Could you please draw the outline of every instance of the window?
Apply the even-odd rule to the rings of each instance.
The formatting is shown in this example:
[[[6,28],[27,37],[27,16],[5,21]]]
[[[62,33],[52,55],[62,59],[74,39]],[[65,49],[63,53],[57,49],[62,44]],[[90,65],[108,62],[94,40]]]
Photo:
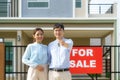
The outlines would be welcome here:
[[[93,46],[100,46],[101,44],[101,38],[90,38],[90,45]]]
[[[81,0],[76,0],[75,6],[77,7],[75,8],[81,8]]]
[[[49,6],[49,0],[28,0],[28,8],[48,8]]]
[[[6,17],[7,15],[7,1],[0,1],[0,17]]]
[[[15,69],[15,61],[14,63],[15,59],[14,61],[15,57],[15,54],[14,56],[15,51],[13,47],[5,47],[5,53],[6,51],[5,56],[5,67],[6,65],[5,70],[7,72],[13,72]],[[5,46],[11,46],[15,45],[15,39],[11,39],[13,38],[9,39],[5,38],[4,40]]]
[[[13,70],[13,47],[6,47],[6,72],[12,72]],[[12,46],[12,42],[5,42],[5,45],[8,46]]]
[[[0,17],[9,17],[11,13],[11,0],[0,0]]]

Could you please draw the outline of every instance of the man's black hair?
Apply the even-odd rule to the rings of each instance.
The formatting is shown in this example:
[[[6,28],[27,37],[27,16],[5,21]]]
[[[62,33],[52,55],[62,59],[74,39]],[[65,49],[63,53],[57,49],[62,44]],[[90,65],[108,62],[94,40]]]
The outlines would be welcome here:
[[[62,28],[64,31],[64,25],[61,23],[56,23],[53,28],[53,30],[56,28]]]

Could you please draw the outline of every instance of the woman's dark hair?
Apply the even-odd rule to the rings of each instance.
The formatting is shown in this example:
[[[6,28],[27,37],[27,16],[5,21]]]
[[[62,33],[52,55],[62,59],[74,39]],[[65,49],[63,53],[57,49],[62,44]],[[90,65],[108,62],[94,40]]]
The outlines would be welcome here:
[[[33,34],[34,36],[36,32],[40,30],[41,31],[44,33],[43,29],[39,28],[37,28],[33,31]]]
[[[61,23],[56,23],[53,28],[53,30],[56,28],[62,28],[64,31],[64,25]]]

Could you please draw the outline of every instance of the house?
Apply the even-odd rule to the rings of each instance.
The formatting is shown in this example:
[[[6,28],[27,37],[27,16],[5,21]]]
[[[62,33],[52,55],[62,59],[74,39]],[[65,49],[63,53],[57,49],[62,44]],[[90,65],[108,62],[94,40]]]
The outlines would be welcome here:
[[[117,44],[116,39],[116,34],[117,27],[116,29],[117,23],[117,14],[116,9],[117,11],[117,5],[116,3],[108,4],[99,4],[101,3],[93,4],[90,2],[93,0],[0,0],[0,42],[4,41],[5,45],[10,45],[10,46],[14,45],[21,46],[19,45],[24,46],[32,42],[32,30],[37,27],[42,27],[45,31],[45,37],[43,43],[47,45],[50,41],[54,40],[54,38],[52,30],[52,26],[56,23],[63,23],[65,26],[65,37],[72,38],[74,42],[74,46],[92,46],[115,45]],[[12,51],[10,56],[14,56],[14,51]],[[111,64],[115,64],[115,63],[113,58],[113,63]],[[114,76],[113,74],[112,80],[114,80]],[[114,66],[111,68],[113,69],[116,67]],[[116,56],[113,53],[112,56]]]

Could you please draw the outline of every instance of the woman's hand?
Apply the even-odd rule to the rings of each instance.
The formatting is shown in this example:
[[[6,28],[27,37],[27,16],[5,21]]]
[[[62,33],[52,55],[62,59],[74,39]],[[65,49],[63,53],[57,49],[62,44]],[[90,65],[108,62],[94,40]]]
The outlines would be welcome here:
[[[44,67],[40,65],[39,65],[35,68],[40,71],[44,71]]]

